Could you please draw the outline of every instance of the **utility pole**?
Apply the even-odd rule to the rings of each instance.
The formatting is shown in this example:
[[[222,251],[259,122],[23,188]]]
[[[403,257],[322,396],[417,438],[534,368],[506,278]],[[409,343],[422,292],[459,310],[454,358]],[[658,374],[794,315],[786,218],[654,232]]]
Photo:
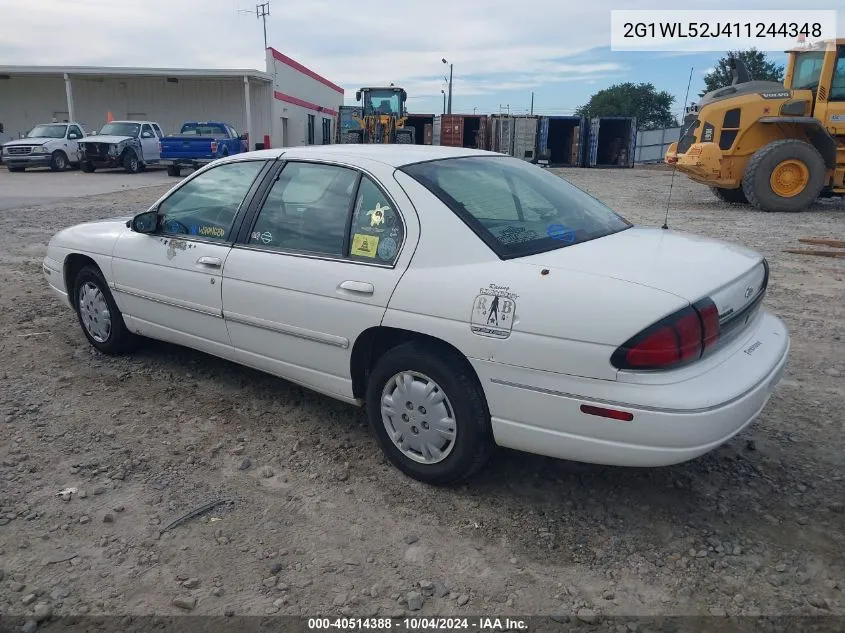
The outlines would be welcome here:
[[[532,90],[531,95],[531,101],[530,114],[533,115],[534,96],[534,92]]]
[[[263,20],[264,46],[266,51],[268,44],[267,40],[266,19],[270,14],[270,2],[268,1],[256,5],[255,12],[256,17]],[[252,13],[252,10],[238,10],[239,13]]]
[[[449,63],[450,70],[448,84],[448,114],[452,114],[452,88],[453,68],[453,64],[448,62],[445,58],[442,58],[442,63],[445,64]]]
[[[267,40],[266,21],[266,17],[270,15],[269,6],[269,0],[268,1],[260,4],[256,5],[256,16],[258,19],[262,19],[263,23],[264,41],[264,47],[266,51],[268,44]]]

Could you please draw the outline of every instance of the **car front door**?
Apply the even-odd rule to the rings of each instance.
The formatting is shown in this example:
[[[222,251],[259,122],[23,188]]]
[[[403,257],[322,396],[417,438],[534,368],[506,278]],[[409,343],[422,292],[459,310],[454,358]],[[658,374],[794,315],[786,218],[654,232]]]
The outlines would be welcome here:
[[[76,125],[70,125],[68,129],[67,138],[67,152],[69,160],[74,163],[79,161],[79,143],[83,136],[82,129]]]
[[[227,329],[222,317],[221,273],[245,208],[269,163],[263,160],[249,160],[222,164],[200,172],[187,179],[156,206],[159,216],[158,226],[153,234],[125,231],[116,244],[112,265],[114,288],[132,330],[148,336],[181,344],[224,357],[231,357],[231,348]]]
[[[223,312],[238,361],[342,399],[353,399],[350,364],[353,345],[362,332],[381,323],[388,301],[408,264],[419,233],[418,220],[409,200],[392,178],[392,168],[376,164],[369,167],[370,175],[349,166],[316,162],[290,161],[285,164],[260,208],[252,209],[255,218],[247,221],[223,268]],[[395,184],[391,190],[376,181]]]
[[[143,161],[147,163],[160,160],[159,140],[150,124],[144,124],[141,129],[140,140],[142,148],[143,157]]]

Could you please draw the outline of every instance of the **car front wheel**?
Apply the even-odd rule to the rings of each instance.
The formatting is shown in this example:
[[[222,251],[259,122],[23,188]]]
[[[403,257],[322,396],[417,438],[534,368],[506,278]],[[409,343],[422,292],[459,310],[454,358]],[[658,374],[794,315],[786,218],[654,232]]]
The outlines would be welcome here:
[[[368,418],[388,459],[405,474],[423,482],[436,485],[455,483],[467,479],[476,473],[488,459],[494,447],[488,410],[483,392],[467,361],[449,348],[409,342],[391,349],[378,359],[369,376],[366,403]]]
[[[126,328],[122,315],[115,302],[99,269],[93,266],[84,266],[77,275],[74,284],[73,292],[75,310],[84,333],[92,346],[103,353],[114,355],[128,351],[136,341],[136,337]]]

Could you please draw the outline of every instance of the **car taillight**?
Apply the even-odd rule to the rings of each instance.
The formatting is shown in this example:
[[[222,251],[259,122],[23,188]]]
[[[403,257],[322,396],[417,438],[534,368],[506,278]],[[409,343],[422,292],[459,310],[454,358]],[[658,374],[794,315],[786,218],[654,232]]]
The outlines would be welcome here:
[[[633,337],[615,351],[611,358],[611,363],[619,369],[665,369],[674,368],[701,358],[707,349],[716,343],[719,337],[719,316],[717,307],[712,300],[708,297],[682,309],[654,324]]]
[[[212,141],[211,144],[211,153],[214,154],[217,152],[218,144],[216,141]]]

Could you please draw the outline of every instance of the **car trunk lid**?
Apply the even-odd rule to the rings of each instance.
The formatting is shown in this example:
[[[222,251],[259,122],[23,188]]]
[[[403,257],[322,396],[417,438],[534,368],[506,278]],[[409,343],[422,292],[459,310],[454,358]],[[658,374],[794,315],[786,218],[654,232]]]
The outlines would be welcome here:
[[[768,281],[768,266],[760,254],[740,246],[718,240],[650,227],[634,227],[594,240],[516,260],[533,266],[582,272],[629,282],[670,293],[692,303],[709,296],[718,309],[721,333],[719,347],[741,332],[756,312],[765,292]]]

